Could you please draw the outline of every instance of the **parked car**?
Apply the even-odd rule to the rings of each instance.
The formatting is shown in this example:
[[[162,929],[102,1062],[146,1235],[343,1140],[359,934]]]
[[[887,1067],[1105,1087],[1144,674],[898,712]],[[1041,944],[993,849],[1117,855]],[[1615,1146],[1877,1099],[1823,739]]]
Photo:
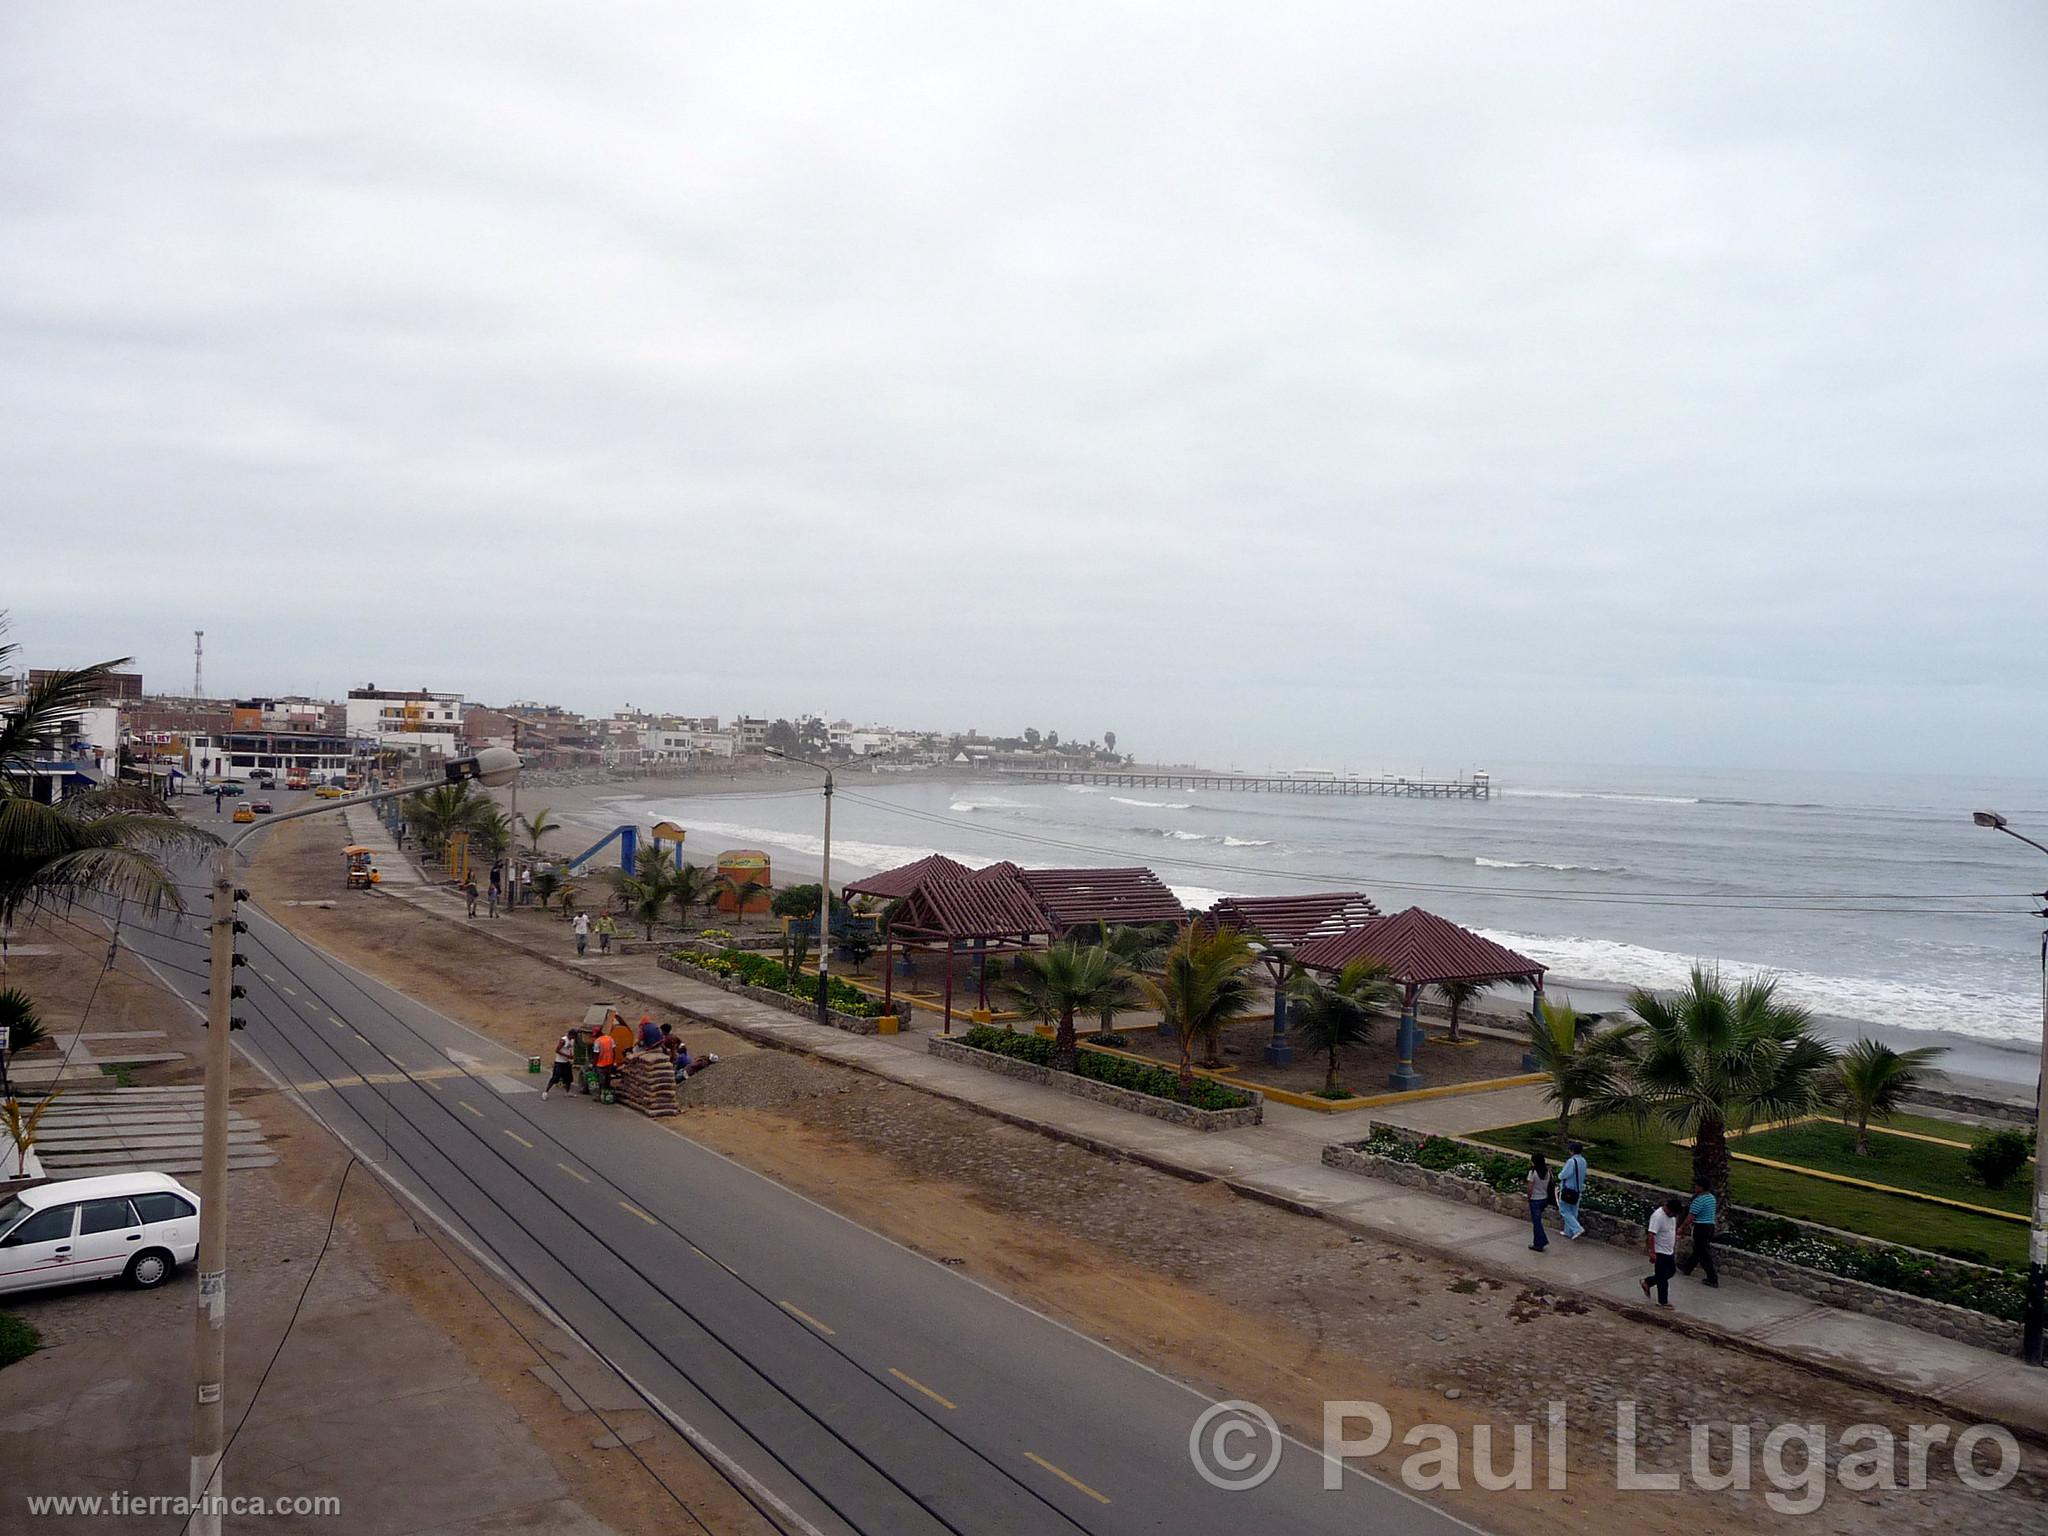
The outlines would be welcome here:
[[[23,1190],[0,1203],[0,1293],[86,1280],[121,1277],[138,1288],[152,1288],[168,1281],[177,1266],[194,1260],[199,1240],[199,1199],[167,1174],[136,1172],[46,1183]]]
[[[254,823],[256,816],[253,807],[249,805],[238,806],[231,819],[237,823]]]
[[[245,792],[244,786],[238,782],[234,781],[222,780],[204,786],[203,792],[210,794],[217,791],[222,794],[231,797],[242,796]]]
[[[267,800],[254,800],[249,807],[255,814],[261,815],[273,813],[274,808],[271,802]]]
[[[345,794],[343,788],[330,784],[320,786],[314,790],[315,798],[328,799],[343,798]]]
[[[268,789],[275,787],[277,777],[273,771],[265,769],[252,770],[250,777],[251,782],[259,788]]]

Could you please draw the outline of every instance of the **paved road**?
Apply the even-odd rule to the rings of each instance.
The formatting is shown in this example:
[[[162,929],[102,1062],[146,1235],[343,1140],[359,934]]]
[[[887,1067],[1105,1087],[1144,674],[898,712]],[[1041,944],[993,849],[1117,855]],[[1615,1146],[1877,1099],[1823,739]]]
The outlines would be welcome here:
[[[544,1104],[513,1053],[294,938],[258,911],[245,908],[241,1047],[389,1174],[496,1260],[630,1379],[706,1437],[799,1517],[786,1528],[906,1536],[928,1533],[1470,1532],[1471,1527],[1353,1471],[1336,1492],[1322,1490],[1323,1460],[1289,1443],[1271,1480],[1252,1492],[1223,1492],[1202,1479],[1189,1462],[1189,1433],[1207,1398],[632,1113],[557,1094]],[[140,931],[130,922],[126,936],[184,996],[200,1003],[200,930]]]

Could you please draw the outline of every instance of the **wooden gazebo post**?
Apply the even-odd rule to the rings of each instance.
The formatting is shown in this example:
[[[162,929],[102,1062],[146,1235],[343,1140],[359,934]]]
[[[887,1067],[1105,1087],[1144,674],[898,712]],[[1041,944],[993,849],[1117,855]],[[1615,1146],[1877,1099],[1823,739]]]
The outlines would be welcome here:
[[[1539,971],[1534,978],[1531,1014],[1532,1026],[1541,1027],[1545,1024],[1545,996],[1543,984],[1543,975]],[[1532,1051],[1525,1049],[1522,1059],[1522,1067],[1525,1072],[1541,1071],[1541,1064]]]

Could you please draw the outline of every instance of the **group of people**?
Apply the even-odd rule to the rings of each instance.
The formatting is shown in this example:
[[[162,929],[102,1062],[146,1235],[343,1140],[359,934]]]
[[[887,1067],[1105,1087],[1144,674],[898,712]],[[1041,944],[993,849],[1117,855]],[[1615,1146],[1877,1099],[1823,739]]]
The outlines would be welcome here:
[[[694,1056],[670,1023],[655,1025],[650,1014],[643,1013],[638,1026],[638,1039],[629,1054],[659,1054],[668,1060],[676,1082],[680,1083],[720,1059],[714,1052]],[[618,1044],[609,1030],[594,1031],[589,1058],[598,1078],[601,1093],[610,1093],[615,1085],[616,1074],[623,1064]],[[541,1095],[545,1101],[557,1085],[573,1092],[575,1080],[577,1029],[571,1028],[556,1041],[551,1076]]]
[[[1646,1255],[1652,1263],[1652,1273],[1640,1281],[1646,1299],[1654,1294],[1658,1305],[1669,1306],[1669,1282],[1675,1272],[1689,1276],[1698,1268],[1708,1287],[1719,1287],[1713,1248],[1718,1216],[1718,1199],[1703,1181],[1695,1181],[1690,1201],[1670,1196],[1651,1212],[1646,1228]],[[1568,1157],[1553,1176],[1543,1153],[1533,1154],[1526,1178],[1528,1207],[1532,1225],[1531,1251],[1544,1252],[1549,1244],[1544,1218],[1547,1208],[1557,1209],[1565,1238],[1576,1240],[1585,1231],[1580,1210],[1590,1175],[1582,1141],[1568,1143]],[[1692,1249],[1681,1264],[1676,1253],[1681,1239],[1690,1237]]]
[[[618,932],[616,921],[608,907],[594,919],[586,912],[578,912],[572,925],[577,956],[581,957],[586,954],[589,940],[593,934],[597,937],[600,956],[610,954],[612,941]]]

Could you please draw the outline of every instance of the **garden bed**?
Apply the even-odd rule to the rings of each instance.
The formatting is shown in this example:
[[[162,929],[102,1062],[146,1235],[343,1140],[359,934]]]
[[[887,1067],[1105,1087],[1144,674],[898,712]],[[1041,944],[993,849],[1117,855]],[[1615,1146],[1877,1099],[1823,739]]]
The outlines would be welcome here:
[[[1717,1235],[1716,1251],[1722,1272],[1822,1302],[1996,1351],[2013,1352],[2020,1342],[2019,1316],[2023,1303],[2022,1277],[2007,1271],[1735,1205]],[[1324,1164],[1387,1179],[1527,1221],[1526,1158],[1460,1138],[1434,1137],[1377,1123],[1364,1141],[1326,1146]],[[1641,1252],[1648,1211],[1676,1191],[1596,1171],[1580,1207],[1588,1236],[1632,1252]]]
[[[803,975],[791,982],[780,962],[747,952],[727,950],[711,956],[675,951],[657,958],[659,968],[798,1014],[816,1018],[815,980]],[[835,979],[831,985],[829,1023],[851,1033],[871,1035],[882,1032],[885,1018],[896,1028],[907,1018],[908,1009],[900,1006],[886,1014],[878,1003]]]
[[[1198,1079],[1192,1099],[1179,1099],[1177,1079],[1170,1072],[1129,1062],[1100,1052],[1080,1051],[1076,1072],[1057,1072],[1049,1065],[1053,1042],[1037,1035],[979,1026],[956,1038],[933,1036],[928,1041],[927,1051],[938,1057],[1058,1089],[1082,1097],[1202,1131],[1224,1130],[1263,1123],[1263,1099],[1257,1092]]]

